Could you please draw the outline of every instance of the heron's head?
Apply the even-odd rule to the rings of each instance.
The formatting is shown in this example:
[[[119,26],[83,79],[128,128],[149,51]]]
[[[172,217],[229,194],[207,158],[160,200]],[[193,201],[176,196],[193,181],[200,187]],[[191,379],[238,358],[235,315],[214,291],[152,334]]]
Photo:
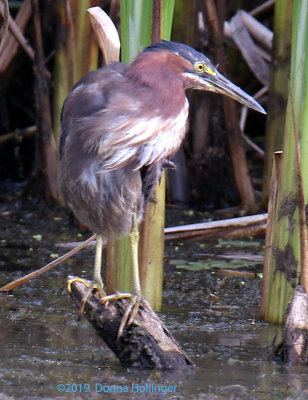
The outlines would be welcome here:
[[[217,68],[213,64],[206,56],[187,45],[170,41],[161,41],[150,46],[143,51],[136,59],[138,64],[138,59],[146,59],[149,66],[153,62],[153,65],[158,64],[163,68],[167,65],[182,81],[184,89],[196,89],[214,92],[228,96],[242,104],[250,108],[265,114],[266,113],[262,106],[249,95],[218,72]],[[159,70],[153,68],[151,79],[155,81],[155,75]],[[165,89],[168,90],[168,84]]]

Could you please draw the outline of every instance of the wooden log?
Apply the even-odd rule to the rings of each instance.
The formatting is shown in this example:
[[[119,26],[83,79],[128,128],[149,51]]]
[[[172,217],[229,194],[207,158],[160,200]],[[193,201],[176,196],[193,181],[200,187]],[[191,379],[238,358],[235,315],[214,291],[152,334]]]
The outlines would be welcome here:
[[[132,300],[128,298],[118,299],[102,304],[98,292],[90,295],[85,303],[84,314],[87,319],[95,329],[97,333],[104,341],[124,366],[143,368],[155,368],[161,370],[179,370],[185,368],[194,366],[194,364],[180,347],[162,322],[152,309],[146,299],[141,298],[138,312],[129,327],[125,326],[122,335],[118,337],[119,328],[124,315]],[[71,284],[71,297],[80,310],[82,299],[87,290],[86,286],[83,282],[75,281]]]

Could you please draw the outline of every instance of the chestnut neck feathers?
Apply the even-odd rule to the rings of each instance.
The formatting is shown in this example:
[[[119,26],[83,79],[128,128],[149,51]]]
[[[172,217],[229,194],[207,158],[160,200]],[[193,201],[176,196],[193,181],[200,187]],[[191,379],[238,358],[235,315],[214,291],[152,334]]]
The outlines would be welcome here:
[[[189,63],[175,54],[166,50],[167,51],[154,52],[144,52],[139,54],[129,67],[126,73],[127,77],[133,80],[135,84],[150,88],[152,93],[154,90],[153,102],[161,101],[162,107],[162,117],[170,117],[179,114],[185,105],[185,98],[186,100],[184,81],[181,76],[184,69]]]

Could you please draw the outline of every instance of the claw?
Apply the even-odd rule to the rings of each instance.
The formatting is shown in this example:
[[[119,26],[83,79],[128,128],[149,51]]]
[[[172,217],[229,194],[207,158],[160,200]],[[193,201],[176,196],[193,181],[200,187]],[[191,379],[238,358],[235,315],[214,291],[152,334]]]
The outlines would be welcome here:
[[[71,286],[73,282],[80,282],[84,284],[85,286],[90,287],[91,282],[87,280],[86,280],[78,277],[74,277],[70,279],[68,279],[67,284],[67,290],[70,295],[72,292]]]
[[[116,300],[124,298],[130,298],[131,302],[127,307],[121,321],[117,336],[117,339],[121,339],[119,338],[123,336],[124,327],[127,326],[127,328],[132,324],[138,312],[140,304],[140,296],[129,293],[117,293],[112,295],[106,296],[101,299],[101,304],[104,304],[110,301]]]
[[[141,297],[139,296],[135,296],[132,300],[132,313],[130,315],[129,319],[127,323],[127,327],[129,327],[133,322],[139,310],[139,307],[141,303]]]
[[[78,277],[74,277],[74,278],[68,280],[67,287],[68,292],[71,294],[72,290],[71,287],[72,283],[77,281],[82,283],[88,288],[81,300],[81,306],[79,312],[79,318],[82,314],[87,300],[91,294],[94,289],[96,289],[99,293],[100,297],[104,298],[107,297],[106,294],[103,289],[103,285],[102,282],[95,282],[86,280]]]
[[[138,312],[140,304],[140,301],[141,297],[134,294],[131,298],[131,302],[130,304],[125,311],[125,312],[122,318],[120,326],[118,332],[117,339],[120,339],[123,334],[123,332],[125,325],[129,328],[129,326],[133,323],[136,316]]]
[[[118,293],[114,294],[106,296],[107,295],[103,296],[103,297],[100,302],[103,304],[110,301],[115,300],[117,300],[123,298],[130,298],[134,297],[134,295],[130,293]]]

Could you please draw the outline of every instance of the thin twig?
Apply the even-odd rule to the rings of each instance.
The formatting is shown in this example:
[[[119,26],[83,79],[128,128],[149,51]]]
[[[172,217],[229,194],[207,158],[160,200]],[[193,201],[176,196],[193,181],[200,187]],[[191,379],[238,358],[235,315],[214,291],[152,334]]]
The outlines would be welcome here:
[[[0,35],[0,54],[9,28],[9,10],[8,1],[6,0],[2,0],[3,4],[2,10],[0,11],[3,11],[3,19],[4,19]]]
[[[248,113],[248,108],[244,106],[243,106],[241,110],[240,123],[239,122],[241,132],[243,137],[247,144],[251,147],[263,158],[264,158],[265,154],[263,149],[262,149],[258,146],[245,135],[244,131]],[[268,92],[268,86],[265,86],[259,90],[253,97],[253,98],[257,100],[258,99]]]
[[[262,149],[247,136],[246,134],[242,133],[243,138],[247,144],[248,145],[254,150],[258,153],[261,158],[264,159],[265,155],[265,153],[263,149]]]
[[[246,121],[248,112],[248,108],[249,107],[243,106],[241,110],[240,123],[240,128],[242,132],[244,132]],[[267,85],[263,87],[252,97],[256,100],[257,100],[267,93],[268,91],[268,87]]]
[[[37,133],[37,129],[36,125],[22,129],[18,129],[14,131],[0,136],[0,146],[15,139],[18,139],[22,137],[26,137],[33,136]]]
[[[92,235],[90,238],[83,242],[79,245],[65,254],[41,268],[14,281],[0,288],[0,292],[3,292],[12,290],[21,285],[35,278],[54,267],[59,264],[63,262],[72,256],[85,247],[92,241],[96,238],[96,235]]]
[[[269,0],[267,1],[261,5],[257,7],[250,12],[250,15],[254,16],[254,17],[263,12],[267,10],[273,6],[274,6],[275,2],[275,0]]]
[[[5,39],[4,43],[4,47],[0,54],[0,74],[4,73],[8,68],[11,62],[15,56],[18,50],[19,43],[13,35],[12,32],[9,32]],[[22,35],[28,22],[31,15],[31,0],[24,0],[23,4],[18,12],[14,21],[19,30]]]
[[[29,56],[32,60],[34,57],[34,52],[30,45],[27,42],[27,41],[24,36],[19,27],[11,16],[10,15],[8,16],[9,20],[9,27],[10,31],[15,38],[19,43],[24,50]],[[2,3],[0,1],[0,12],[3,16],[4,12],[4,7]]]

